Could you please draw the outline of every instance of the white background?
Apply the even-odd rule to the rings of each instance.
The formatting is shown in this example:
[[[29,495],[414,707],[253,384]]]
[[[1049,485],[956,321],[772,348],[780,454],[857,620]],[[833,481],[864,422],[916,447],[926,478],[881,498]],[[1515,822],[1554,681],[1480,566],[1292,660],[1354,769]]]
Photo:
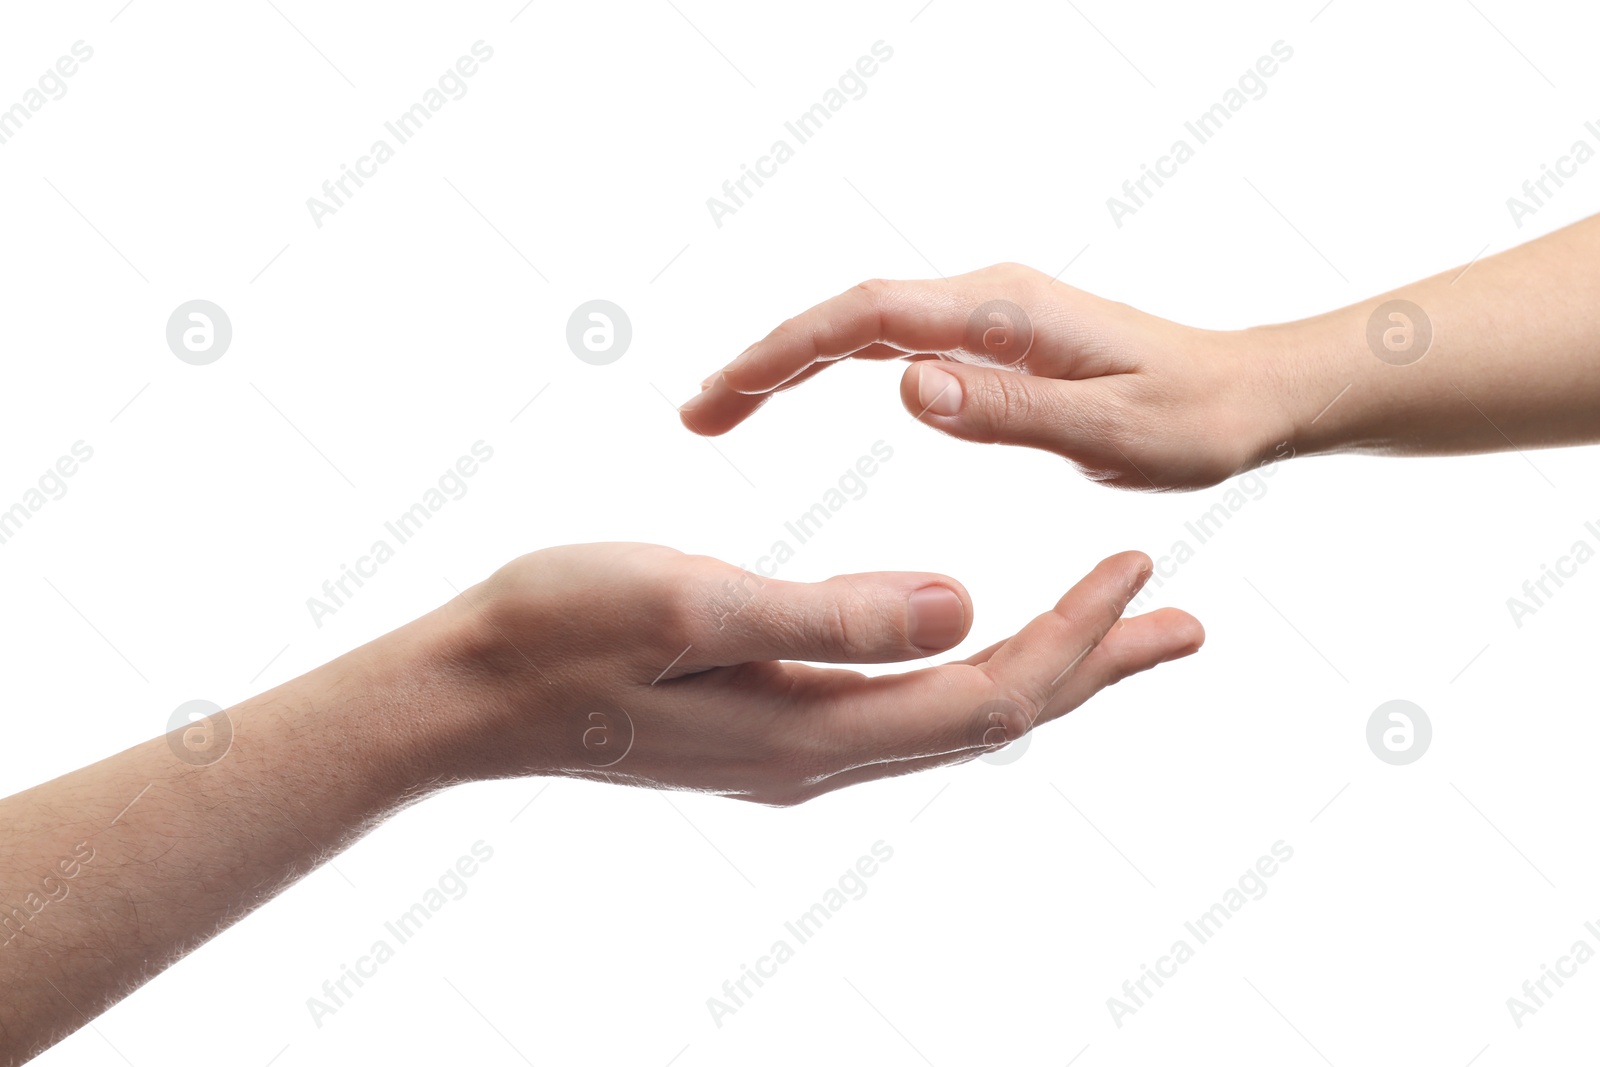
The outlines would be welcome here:
[[[160,732],[184,700],[240,701],[395,627],[526,550],[586,540],[650,540],[748,565],[880,438],[895,456],[781,576],[926,567],[965,581],[979,608],[965,655],[1015,630],[1106,554],[1135,546],[1160,556],[1224,490],[1154,498],[1096,488],[1047,455],[966,445],[916,425],[897,402],[897,366],[837,367],[713,446],[682,431],[672,405],[779,320],[864,278],[945,276],[1012,259],[1154,313],[1201,326],[1236,327],[1318,313],[1519,243],[1600,207],[1600,162],[1518,230],[1504,201],[1596,121],[1595,14],[1579,5],[1355,0],[1231,4],[813,3],[786,8],[692,0],[600,4],[318,5],[108,2],[6,8],[0,39],[0,105],[9,105],[79,39],[95,56],[0,152],[6,369],[0,503],[9,507],[79,438],[95,456],[0,554],[9,701],[0,787],[20,790]],[[1195,612],[1210,635],[1202,654],[1127,682],[1035,736],[1022,758],[855,788],[791,810],[561,781],[467,786],[404,813],[39,1060],[50,1064],[631,1063],[1136,1064],[1210,1056],[1273,1064],[1570,1062],[1591,1040],[1600,964],[1590,965],[1518,1030],[1504,1003],[1600,918],[1592,651],[1600,565],[1516,628],[1505,603],[1600,518],[1592,450],[1445,460],[1320,459],[1290,464],[1151,599]],[[1104,203],[1280,39],[1295,50],[1268,88],[1121,230]],[[427,528],[319,630],[304,603],[480,438],[495,456]],[[432,924],[319,1029],[305,1004],[480,839],[495,855]],[[705,1004],[880,839],[895,850],[868,888],[720,1029]],[[704,204],[881,39],[895,54],[830,124],[719,230]],[[495,57],[320,230],[304,205],[481,38]],[[1280,839],[1294,859],[1138,1013],[1115,1026],[1106,1004]],[[635,334],[625,358],[601,368],[574,359],[563,336],[572,308],[599,296],[626,308]],[[1426,708],[1435,740],[1419,763],[1392,768],[1366,748],[1367,716],[1394,697]],[[195,297],[226,308],[235,340],[212,366],[181,364],[164,343],[167,315]]]

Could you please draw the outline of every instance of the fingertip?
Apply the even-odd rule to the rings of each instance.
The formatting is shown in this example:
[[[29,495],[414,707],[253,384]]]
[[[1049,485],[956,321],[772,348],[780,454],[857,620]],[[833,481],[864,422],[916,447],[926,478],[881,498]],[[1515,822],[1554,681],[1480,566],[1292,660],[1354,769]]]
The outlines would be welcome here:
[[[914,590],[907,599],[907,638],[914,647],[925,652],[941,652],[957,646],[970,632],[973,614],[970,596],[960,584],[948,578],[938,577]]]
[[[1135,559],[1137,566],[1136,578],[1133,584],[1132,591],[1135,595],[1143,588],[1153,574],[1154,570],[1154,565],[1150,556],[1142,551],[1135,550],[1131,554]]]
[[[1104,558],[1084,581],[1095,580],[1104,590],[1103,595],[1114,598],[1120,593],[1128,602],[1137,596],[1154,572],[1152,559],[1145,553],[1138,550],[1126,550]],[[1058,603],[1058,608],[1069,600],[1073,594],[1071,590]]]
[[[726,431],[727,427],[713,427],[703,424],[704,414],[697,402],[701,398],[697,397],[692,399],[678,409],[678,415],[683,426],[691,432],[701,436],[717,436]]]
[[[927,418],[946,419],[960,415],[965,399],[965,392],[961,380],[940,361],[929,360],[915,362],[908,369],[902,383],[902,400],[918,420]]]
[[[1167,659],[1172,660],[1183,658],[1194,654],[1202,648],[1206,639],[1206,633],[1203,625],[1198,619],[1186,612],[1175,608],[1166,608],[1161,610],[1172,618],[1172,634],[1176,648],[1175,652]]]
[[[1135,563],[1138,574],[1147,575],[1153,571],[1153,562],[1150,556],[1142,550],[1135,549],[1122,551],[1110,558],[1125,566],[1130,562]]]
[[[1130,600],[1138,595],[1155,571],[1150,555],[1138,550],[1127,550],[1108,557],[1100,565],[1110,569],[1115,573],[1126,576],[1124,595]]]
[[[678,408],[679,418],[685,428],[702,437],[715,437],[725,434],[745,420],[766,401],[767,396],[751,397],[742,395],[728,388],[724,376],[713,376],[710,385]]]
[[[941,574],[939,575],[930,575],[930,580],[946,586],[956,593],[962,602],[964,614],[964,627],[962,633],[962,639],[966,636],[974,620],[975,610],[973,600],[969,592],[962,583],[951,577]]]
[[[1164,607],[1141,615],[1127,617],[1123,621],[1123,625],[1135,624],[1141,631],[1159,635],[1164,650],[1156,662],[1168,662],[1196,654],[1203,646],[1207,636],[1204,627],[1197,618],[1185,611],[1172,607]]]

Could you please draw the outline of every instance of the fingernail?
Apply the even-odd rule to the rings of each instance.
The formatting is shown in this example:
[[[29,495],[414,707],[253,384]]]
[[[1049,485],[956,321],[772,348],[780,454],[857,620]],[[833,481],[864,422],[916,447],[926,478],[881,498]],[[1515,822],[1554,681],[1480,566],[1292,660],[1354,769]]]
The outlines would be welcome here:
[[[946,586],[932,585],[917,590],[909,597],[908,618],[908,636],[912,644],[919,648],[929,650],[942,650],[957,644],[963,635],[965,624],[965,607],[959,596]]]
[[[706,390],[703,388],[701,393],[691,398],[680,406],[678,410],[682,414],[689,413],[699,406],[706,396]]]
[[[920,371],[918,382],[918,397],[925,413],[941,416],[953,416],[959,412],[963,401],[963,395],[960,382],[952,375],[931,365],[924,365]]]
[[[720,377],[721,371],[704,379],[700,387],[702,392],[710,388],[713,383]]]

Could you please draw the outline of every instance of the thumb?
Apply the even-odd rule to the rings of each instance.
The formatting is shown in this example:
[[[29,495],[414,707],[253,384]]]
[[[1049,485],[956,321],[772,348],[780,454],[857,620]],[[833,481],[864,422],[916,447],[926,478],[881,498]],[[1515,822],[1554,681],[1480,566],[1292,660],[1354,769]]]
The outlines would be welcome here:
[[[1102,394],[1090,381],[1069,381],[1038,377],[1022,372],[940,360],[915,361],[904,374],[901,385],[902,403],[920,421],[960,439],[984,443],[1002,443],[1041,448],[1067,457],[1090,450],[1082,446],[1105,440],[1113,422]]]
[[[759,578],[745,571],[744,581],[713,628],[697,639],[694,656],[712,666],[781,659],[839,663],[885,663],[918,658],[956,646],[967,634],[973,617],[971,598],[960,584],[945,576],[927,573],[883,572],[838,576],[819,583],[801,583]]]

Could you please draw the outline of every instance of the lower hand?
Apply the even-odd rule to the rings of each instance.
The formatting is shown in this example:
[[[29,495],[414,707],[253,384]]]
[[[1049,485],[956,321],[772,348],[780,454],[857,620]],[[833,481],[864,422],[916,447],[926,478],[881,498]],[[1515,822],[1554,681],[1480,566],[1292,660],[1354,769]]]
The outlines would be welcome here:
[[[1198,650],[1204,634],[1196,619],[1172,608],[1122,620],[1123,610],[1151,572],[1148,557],[1131,551],[1104,560],[1055,605],[1014,636],[966,660],[879,677],[785,661],[800,660],[853,664],[917,660],[960,643],[972,623],[971,598],[956,581],[936,574],[871,572],[810,584],[763,579],[718,561],[645,544],[600,544],[556,548],[521,557],[463,595],[462,627],[451,647],[472,687],[473,721],[454,750],[462,778],[549,774],[715,793],[767,804],[790,805],[850,784],[969,760],[1077,707],[1117,680]]]

